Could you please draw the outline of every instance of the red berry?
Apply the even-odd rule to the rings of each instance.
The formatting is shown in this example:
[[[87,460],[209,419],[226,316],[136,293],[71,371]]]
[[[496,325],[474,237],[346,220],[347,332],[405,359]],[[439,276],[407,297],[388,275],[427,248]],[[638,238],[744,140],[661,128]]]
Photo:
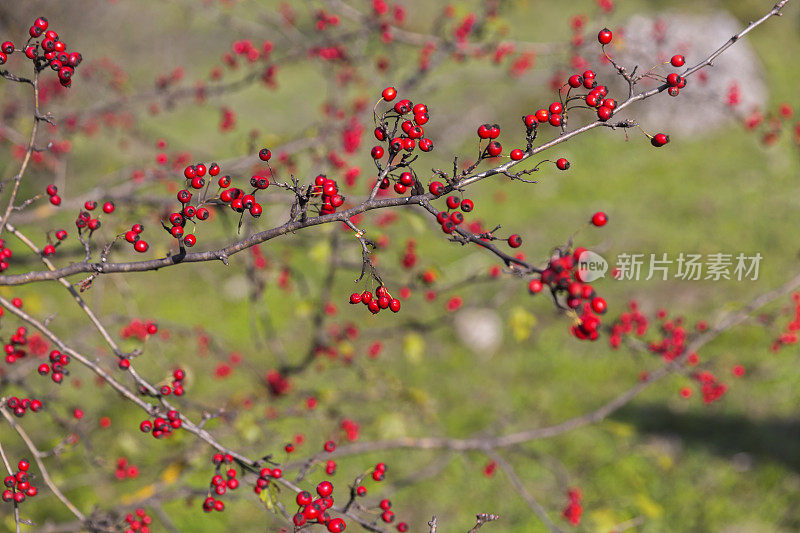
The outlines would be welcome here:
[[[605,105],[598,108],[597,114],[599,119],[604,122],[610,119],[613,114],[613,110]]]
[[[670,62],[672,66],[676,67],[680,67],[684,65],[685,63],[685,59],[683,55],[675,55],[671,58]]]
[[[418,145],[421,151],[425,152],[429,152],[434,149],[432,148],[434,147],[433,143],[430,139],[426,138],[424,138],[420,140]]]
[[[666,79],[667,84],[673,87],[677,87],[679,85],[681,78],[678,74],[673,72],[668,75]]]
[[[651,138],[651,144],[655,147],[659,147],[663,146],[668,143],[670,139],[668,135],[661,133],[659,133]]]
[[[429,186],[429,190],[431,194],[437,197],[444,194],[445,188],[442,183],[438,181],[433,181]]]
[[[508,239],[508,244],[513,248],[517,248],[521,246],[522,245],[522,241],[521,237],[517,234],[512,234]]]
[[[524,153],[523,150],[519,149],[515,149],[511,151],[510,155],[511,159],[516,161],[520,160],[524,157]]]
[[[607,28],[605,28],[599,32],[598,37],[598,41],[603,45],[609,44],[612,40],[613,36],[612,32]]]
[[[549,112],[552,114],[559,114],[563,113],[564,107],[562,103],[560,102],[553,102],[549,107]]]
[[[541,280],[539,279],[534,279],[529,282],[528,287],[529,291],[533,294],[536,294],[540,292],[543,288],[543,284]]]
[[[147,251],[149,247],[148,243],[146,241],[142,240],[138,240],[134,245],[134,249],[138,252],[143,253]]]
[[[551,114],[549,118],[549,122],[551,125],[556,127],[561,126],[562,122],[562,116],[559,114]]]
[[[316,489],[317,493],[323,498],[329,496],[333,491],[333,485],[328,481],[324,481],[319,483]]]
[[[259,158],[263,161],[269,161],[272,155],[270,150],[266,148],[262,148],[259,152]]]
[[[380,146],[376,146],[372,148],[371,152],[371,156],[376,160],[382,158],[384,154],[384,148]]]
[[[386,101],[388,102],[394,100],[394,99],[397,95],[397,90],[393,87],[386,87],[382,92],[382,98]]]
[[[568,83],[572,88],[576,88],[580,87],[583,83],[583,79],[580,75],[576,74],[574,75],[573,75],[569,78]]]
[[[335,518],[327,523],[327,528],[330,533],[341,533],[346,529],[346,525],[344,521],[340,518]]]
[[[559,170],[567,170],[570,166],[570,164],[568,160],[564,158],[560,158],[556,161],[556,165]]]
[[[492,141],[488,146],[486,150],[489,155],[493,157],[499,156],[502,152],[502,145],[496,141]]]
[[[595,297],[591,300],[591,304],[592,310],[596,313],[601,314],[606,312],[607,308],[607,304],[604,298],[599,297]]]
[[[608,217],[606,213],[602,212],[598,212],[593,215],[591,220],[592,224],[598,227],[604,226],[608,221]]]

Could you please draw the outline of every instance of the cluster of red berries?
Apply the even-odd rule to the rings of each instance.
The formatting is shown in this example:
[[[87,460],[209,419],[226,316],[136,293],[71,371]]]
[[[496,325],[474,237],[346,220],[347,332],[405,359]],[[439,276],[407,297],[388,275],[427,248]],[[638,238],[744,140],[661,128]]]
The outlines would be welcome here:
[[[186,180],[186,188],[177,193],[177,197],[180,207],[179,211],[173,213],[168,217],[171,227],[163,226],[175,238],[181,240],[186,247],[193,247],[196,243],[196,237],[193,233],[184,235],[184,229],[187,221],[196,219],[203,221],[208,219],[211,213],[208,209],[202,206],[202,202],[198,202],[197,205],[190,205],[193,195],[187,188],[198,190],[208,187],[205,177],[207,173],[211,177],[218,176],[221,167],[216,163],[212,163],[208,168],[202,163],[186,166],[183,173]],[[230,185],[230,177],[224,175],[219,181],[219,186],[223,188]]]
[[[101,224],[99,218],[93,218],[90,213],[90,212],[95,210],[98,206],[96,201],[91,200],[84,203],[84,210],[80,212],[78,217],[75,222],[76,226],[79,231],[87,227],[92,232],[100,228]],[[102,209],[105,214],[112,214],[115,210],[114,202],[108,201],[103,204]]]
[[[352,293],[349,300],[351,304],[357,304],[362,303],[367,306],[371,313],[376,314],[387,308],[396,313],[400,310],[401,304],[399,300],[392,297],[385,286],[381,286],[376,289],[375,294],[367,290],[362,293]]]
[[[481,153],[481,158],[490,157],[497,157],[501,155],[503,149],[501,143],[495,140],[500,135],[500,126],[497,124],[483,124],[477,129],[478,136],[481,141],[486,140],[490,140]]]
[[[162,386],[161,391],[160,391],[162,395],[168,395],[170,392],[176,396],[182,396],[184,392],[183,382],[186,376],[185,371],[181,368],[176,368],[173,372],[172,376],[173,380],[170,387],[169,385]]]
[[[451,194],[445,201],[448,211],[440,211],[436,216],[436,220],[441,226],[442,231],[446,234],[452,234],[456,227],[465,221],[464,213],[472,212],[474,208],[474,202],[470,199],[461,199],[457,196]],[[434,181],[429,186],[430,193],[438,197],[444,194],[445,188],[443,184],[438,181]]]
[[[609,338],[609,343],[611,347],[616,349],[620,346],[623,336],[634,334],[641,337],[647,333],[649,323],[647,317],[639,311],[637,302],[631,301],[629,304],[629,312],[623,312],[617,320],[611,325],[611,334]]]
[[[37,399],[20,398],[13,396],[6,399],[6,407],[13,412],[14,415],[18,417],[23,417],[29,408],[32,412],[39,412],[43,407],[43,403]]]
[[[380,462],[375,465],[372,471],[372,476],[373,480],[379,482],[384,480],[387,468],[384,462]]]
[[[35,41],[25,47],[24,52],[27,58],[33,61],[38,72],[48,66],[58,74],[60,84],[65,87],[70,87],[75,70],[82,60],[81,54],[77,52],[67,53],[66,44],[60,40],[56,31],[48,30],[49,24],[46,18],[39,16],[29,30],[30,39],[37,39],[45,35],[41,42]],[[0,46],[0,65],[6,63],[8,56],[17,50],[12,41],[5,41]]]
[[[702,371],[700,372],[694,373],[692,377],[702,385],[700,387],[703,400],[704,403],[709,404],[719,400],[728,390],[728,386],[724,383],[720,382],[718,377],[708,371]],[[685,393],[681,392],[683,396],[686,397]]]
[[[580,522],[583,509],[581,504],[582,496],[580,489],[571,489],[567,491],[568,503],[562,512],[562,516],[566,519],[573,525],[578,525]]]
[[[21,347],[26,345],[28,341],[27,336],[27,328],[20,326],[13,335],[10,336],[9,342],[4,345],[5,357],[5,361],[10,364],[14,364],[17,360],[26,356],[27,352]]]
[[[13,255],[12,249],[5,247],[5,240],[0,238],[0,273],[6,270],[10,267],[9,261]]]
[[[777,352],[783,346],[796,344],[798,341],[798,336],[797,331],[800,330],[800,292],[796,292],[792,294],[792,300],[794,308],[794,317],[787,325],[784,330],[772,343],[771,348],[772,352]]]
[[[218,185],[222,190],[219,196],[220,201],[230,205],[231,209],[238,213],[243,214],[246,210],[254,218],[260,217],[263,211],[261,204],[257,203],[255,197],[255,192],[268,188],[270,184],[269,179],[265,176],[256,175],[251,178],[250,183],[253,188],[251,193],[247,194],[241,189],[234,187],[230,187],[231,183],[231,177],[226,175],[219,178]],[[266,162],[271,158],[271,152],[266,149],[262,149],[259,153],[260,159]],[[198,217],[204,220],[208,218],[208,211],[202,207],[197,208]],[[209,171],[215,170],[214,177],[219,171],[219,167],[214,163]],[[184,202],[180,197],[179,192],[179,201]],[[191,207],[187,205],[184,209]],[[202,171],[206,171],[203,166]]]
[[[18,469],[15,473],[4,478],[4,484],[6,488],[3,492],[2,497],[3,501],[8,502],[22,503],[28,497],[35,497],[38,493],[38,489],[32,485],[28,471],[30,467],[29,461],[21,459],[18,463]]]
[[[159,390],[159,394],[162,396],[167,396],[171,394],[178,396],[184,395],[183,381],[185,378],[185,371],[180,368],[176,368],[173,372],[173,380],[171,385],[162,385]],[[128,369],[130,364],[128,358],[122,358],[120,361],[120,367],[124,370]],[[126,364],[123,366],[123,361]],[[146,391],[142,391],[143,394]]]
[[[126,478],[134,478],[138,477],[139,473],[139,468],[133,464],[129,464],[127,459],[124,457],[120,457],[116,463],[115,476],[117,480],[122,480]]]
[[[322,200],[322,204],[320,208],[320,215],[323,215],[335,213],[337,208],[341,207],[344,203],[344,197],[338,193],[338,185],[335,180],[328,178],[324,175],[318,175],[315,179],[312,191],[312,196],[320,196]]]
[[[346,524],[344,520],[340,518],[331,518],[328,512],[333,506],[333,484],[329,481],[322,481],[317,485],[316,490],[319,497],[315,499],[311,493],[307,491],[302,491],[297,494],[296,498],[296,502],[299,508],[293,519],[293,523],[298,528],[304,526],[308,522],[315,521],[320,524],[325,525],[330,533],[342,533],[346,528]]]
[[[150,320],[144,321],[139,319],[135,319],[120,329],[120,336],[125,339],[132,337],[136,337],[141,340],[145,340],[149,336],[155,335],[158,331],[158,327],[156,323]]]
[[[181,427],[182,423],[179,412],[175,410],[169,410],[167,413],[167,418],[159,417],[155,417],[152,423],[149,419],[143,420],[140,424],[140,431],[147,433],[151,433],[154,438],[161,438],[170,436],[173,430]]]
[[[58,187],[54,184],[49,184],[46,188],[46,193],[48,194],[50,203],[55,206],[59,206],[61,204],[62,200],[58,193]]]
[[[617,101],[608,96],[608,88],[604,85],[598,85],[595,72],[591,70],[587,70],[580,74],[574,74],[569,77],[565,86],[569,86],[567,102],[577,101],[584,104],[590,108],[596,110],[598,119],[605,122],[610,119],[613,115],[617,105]],[[589,89],[588,93],[584,95],[568,96],[572,90],[581,88]]]
[[[55,231],[56,242],[54,243],[50,242],[42,248],[42,254],[45,258],[54,254],[58,245],[67,238],[67,233],[64,229]],[[2,271],[2,265],[0,262],[0,271]],[[50,241],[49,234],[48,235],[48,241]]]
[[[268,487],[272,479],[280,479],[282,476],[282,470],[279,468],[272,468],[264,467],[259,472],[259,476],[253,491],[257,494],[260,494],[262,490]]]
[[[391,511],[391,501],[387,499],[384,499],[379,502],[379,508],[381,511],[381,520],[386,523],[390,523],[394,521],[395,515],[393,511]],[[398,531],[407,531],[407,524],[403,522],[398,524]]]
[[[149,244],[140,237],[140,236],[144,229],[143,225],[139,223],[136,223],[132,225],[131,229],[124,234],[125,240],[133,245],[135,251],[142,253],[146,252],[149,248]]]
[[[376,127],[374,131],[375,138],[381,142],[387,142],[388,150],[380,145],[374,146],[371,151],[372,158],[379,161],[388,152],[388,159],[390,163],[397,154],[403,151],[410,154],[418,147],[421,152],[430,152],[433,148],[433,142],[424,136],[423,126],[429,121],[429,116],[427,106],[421,103],[414,105],[409,99],[401,99],[385,112],[378,121],[376,114]],[[382,101],[392,102],[397,96],[397,90],[393,87],[388,87],[382,91]],[[394,124],[390,128],[388,120],[394,120]],[[409,114],[414,116],[410,119],[402,119]],[[402,131],[397,131],[399,126]]]
[[[152,523],[152,517],[149,516],[143,508],[137,508],[134,515],[133,513],[128,513],[125,518],[126,528],[124,533],[150,533],[149,525]]]
[[[677,72],[672,72],[666,76],[665,81],[669,87],[667,91],[669,95],[675,97],[679,95],[680,90],[684,88],[687,82],[685,77],[681,76]],[[682,67],[685,63],[685,58],[681,55],[675,55],[670,59],[670,64],[674,67]]]
[[[220,511],[224,511],[224,503],[216,497],[222,497],[228,490],[236,490],[239,486],[239,481],[237,478],[237,471],[233,468],[227,468],[223,478],[222,471],[223,465],[229,465],[233,462],[233,458],[228,454],[222,454],[218,453],[213,455],[212,460],[215,466],[215,473],[212,478],[210,483],[208,496],[204,501],[202,507],[205,512],[209,512],[213,510]]]
[[[384,178],[379,185],[380,190],[386,190],[392,185],[392,181],[394,180],[394,184],[393,188],[396,193],[402,195],[404,194],[418,182],[417,177],[411,172],[406,171],[399,174],[399,176],[388,176]]]
[[[579,261],[582,254],[588,250],[578,247],[572,253],[559,251],[550,261],[539,277],[531,280],[528,286],[530,293],[536,294],[542,291],[546,284],[556,296],[565,295],[565,305],[570,309],[579,310],[580,314],[571,329],[572,334],[580,340],[596,340],[599,336],[599,328],[601,321],[598,315],[606,312],[607,306],[605,299],[596,295],[594,288],[589,283],[582,281],[586,276],[579,266]]]
[[[64,376],[70,373],[65,369],[70,362],[70,357],[67,355],[62,353],[58,350],[52,350],[49,356],[50,364],[44,363],[40,364],[38,368],[38,373],[43,376],[45,376],[49,374],[53,382],[60,384],[63,380]]]

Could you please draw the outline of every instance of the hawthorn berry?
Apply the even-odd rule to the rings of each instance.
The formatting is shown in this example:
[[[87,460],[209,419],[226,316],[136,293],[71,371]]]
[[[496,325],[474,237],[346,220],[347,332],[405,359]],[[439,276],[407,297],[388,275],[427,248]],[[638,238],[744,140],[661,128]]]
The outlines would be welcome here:
[[[675,67],[680,67],[684,65],[685,63],[685,59],[683,55],[673,55],[670,61],[671,65]]]
[[[559,170],[566,170],[570,168],[570,164],[568,160],[564,158],[560,158],[556,161],[556,165]]]
[[[613,36],[612,32],[607,28],[603,28],[598,34],[598,40],[601,45],[605,45],[609,44],[612,40]]]
[[[379,146],[376,146],[372,148],[371,152],[371,156],[375,159],[380,159],[384,156],[384,151],[383,147]]]
[[[521,236],[517,234],[513,234],[508,238],[508,242],[509,246],[513,248],[517,248],[521,246],[522,245],[522,241]]]
[[[651,144],[655,147],[661,147],[670,142],[669,136],[663,133],[658,133],[651,138]]]
[[[385,88],[382,92],[382,97],[385,101],[389,102],[393,100],[397,95],[397,90],[393,87],[389,87]]]
[[[591,301],[592,310],[596,313],[602,314],[606,312],[607,308],[606,300],[598,296],[599,297],[594,297]]]
[[[486,147],[486,152],[489,156],[494,157],[499,156],[502,152],[502,146],[498,141],[493,141]]]
[[[319,483],[315,491],[319,494],[319,496],[324,498],[330,495],[333,491],[333,485],[328,481],[324,481]]]
[[[271,158],[272,154],[270,150],[266,148],[262,148],[259,152],[259,158],[263,161],[268,162]]]
[[[429,186],[429,192],[433,195],[437,197],[442,195],[445,191],[445,187],[442,183],[438,181],[433,181]]]
[[[523,150],[519,149],[515,149],[510,152],[510,155],[511,159],[516,161],[520,160],[524,157],[524,153]]]
[[[606,213],[602,212],[598,212],[593,215],[591,220],[592,224],[597,227],[601,227],[605,225],[608,221],[608,217]]]

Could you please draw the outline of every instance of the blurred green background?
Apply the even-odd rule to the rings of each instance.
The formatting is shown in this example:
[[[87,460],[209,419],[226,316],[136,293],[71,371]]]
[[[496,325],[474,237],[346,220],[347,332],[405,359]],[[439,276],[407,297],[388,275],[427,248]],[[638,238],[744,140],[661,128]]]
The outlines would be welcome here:
[[[660,358],[610,349],[606,339],[584,344],[568,334],[569,321],[543,297],[530,298],[524,282],[510,275],[466,286],[459,283],[474,272],[484,275],[495,262],[488,253],[447,243],[429,219],[401,209],[398,224],[376,228],[377,212],[360,223],[371,238],[388,238],[388,247],[376,254],[389,289],[415,287],[399,316],[374,316],[345,304],[358,274],[359,244],[338,227],[317,227],[261,246],[271,268],[254,275],[266,283],[262,294],[247,296],[253,257],[247,251],[222,264],[185,265],[159,272],[97,278],[85,298],[115,333],[132,319],[154,319],[170,338],[149,339],[137,368],[156,382],[179,363],[191,373],[182,405],[189,416],[225,406],[230,414],[207,425],[223,442],[254,456],[279,449],[300,432],[307,438],[294,454],[303,458],[318,451],[326,438],[340,439],[339,424],[346,417],[361,424],[359,441],[408,436],[474,436],[554,424],[598,407],[635,383],[641,371],[660,367]],[[694,383],[686,376],[669,376],[602,423],[500,452],[560,528],[606,532],[631,520],[635,531],[800,531],[799,374],[796,347],[770,352],[771,341],[790,318],[781,315],[773,328],[755,320],[724,335],[701,351],[701,364],[730,385],[729,394],[711,406],[677,392]],[[523,236],[525,256],[541,262],[595,211],[606,210],[612,220],[606,228],[583,230],[575,244],[596,247],[610,258],[619,253],[761,253],[764,258],[757,282],[597,281],[596,288],[609,301],[608,323],[635,298],[648,313],[660,308],[694,321],[715,319],[789,278],[797,269],[798,149],[789,124],[771,147],[733,118],[727,125],[697,136],[673,135],[670,145],[657,151],[638,132],[593,131],[552,152],[572,161],[570,172],[540,171],[538,185],[487,179],[468,191],[477,206],[473,217]],[[87,191],[128,181],[134,169],[153,168],[159,137],[168,141],[167,152],[188,151],[194,160],[231,160],[302,136],[318,135],[311,150],[296,153],[296,175],[307,181],[326,168],[327,145],[337,145],[341,123],[320,114],[324,101],[350,110],[354,99],[365,98],[369,106],[357,115],[366,128],[361,149],[347,160],[363,169],[356,191],[366,190],[371,139],[369,108],[383,87],[413,76],[418,49],[385,45],[371,35],[352,54],[389,57],[392,67],[381,74],[367,61],[352,69],[359,82],[343,89],[333,81],[338,71],[318,61],[280,61],[275,91],[258,84],[195,104],[190,99],[148,114],[149,98],[123,104],[137,118],[131,129],[104,128],[94,136],[44,133],[73,142],[73,150],[51,169],[36,167],[26,179],[22,198],[41,192],[48,183],[57,182],[65,201],[89,199]],[[57,422],[39,425],[31,414],[21,421],[44,450],[73,430],[84,444],[46,461],[55,481],[82,509],[134,506],[162,489],[163,510],[179,531],[276,530],[283,525],[246,487],[225,496],[227,511],[206,516],[182,487],[203,491],[212,473],[208,450],[186,434],[157,442],[136,430],[142,414],[94,383],[87,372],[76,369],[60,388],[34,374],[25,385],[6,380],[1,393],[42,397]],[[236,39],[275,40],[277,50],[291,46],[292,33],[276,30],[277,2],[15,1],[0,7],[0,37],[18,41],[36,15],[45,15],[71,48],[82,52],[88,65],[107,57],[127,73],[119,94],[133,95],[152,90],[155,79],[181,65],[186,71],[183,87],[205,77]],[[371,483],[365,505],[390,496],[397,516],[419,532],[434,513],[445,531],[468,530],[476,512],[498,513],[502,520],[485,527],[498,531],[545,531],[501,471],[484,477],[485,454],[401,450],[341,458],[337,476],[340,489],[377,460],[391,465],[386,485]],[[524,143],[518,117],[550,103],[549,79],[556,70],[567,72],[567,53],[539,53],[535,68],[517,80],[489,60],[447,61],[402,93],[432,110],[429,131],[437,149],[417,166],[422,177],[430,167],[451,168],[453,153],[474,158],[474,129],[483,122],[501,123],[505,147]],[[659,12],[706,15],[725,9],[744,24],[772,7],[769,1],[664,2],[628,0],[602,15],[593,1],[504,1],[486,36],[547,43],[569,41],[571,15],[588,14],[587,41],[601,26],[620,27],[632,15]],[[305,357],[322,301],[328,260],[335,250],[346,264],[337,270],[329,297],[339,310],[326,324],[359,324],[360,339],[338,343],[340,353],[353,352],[352,364],[321,359],[293,380],[290,395],[270,398],[262,380],[266,371]],[[783,102],[798,105],[799,6],[790,3],[783,18],[771,21],[747,38],[763,65],[767,112]],[[40,318],[56,313],[52,329],[113,369],[112,358],[59,285],[2,288],[3,295],[24,297],[27,310]],[[456,332],[444,302],[458,294],[467,308],[495,308],[502,320],[502,343],[494,354],[475,354]],[[114,99],[101,68],[86,81],[80,67],[68,97],[51,103],[56,120]],[[134,206],[104,220],[100,243],[139,220],[147,225],[153,258],[169,249],[150,205]],[[36,205],[22,229],[43,245],[45,229],[71,226],[75,210]],[[4,123],[27,135],[28,126],[26,89],[3,81]],[[21,511],[41,526],[71,518],[45,489]],[[235,219],[223,215],[223,223],[201,229],[197,250],[210,248],[236,233]],[[409,0],[407,29],[425,33],[440,6]],[[560,517],[569,487],[581,487],[586,514],[574,529]],[[425,267],[439,272],[438,299],[428,304],[416,279]],[[407,238],[416,239],[420,265],[406,273],[398,264]],[[116,481],[113,463],[122,455],[141,468],[138,479]],[[245,230],[255,230],[283,220],[287,209],[275,205]],[[41,268],[7,235],[16,256],[12,273]],[[236,351],[245,359],[225,380],[214,376],[214,369]],[[228,134],[218,131],[221,106],[237,113],[237,128]],[[304,25],[322,2],[296,2],[291,4]],[[162,180],[142,187],[146,197],[172,195]],[[6,426],[1,437],[15,459],[24,451]],[[18,166],[3,149],[0,164],[6,179]],[[368,346],[378,339],[386,346],[377,360],[366,357]],[[282,267],[291,269],[291,292],[277,286]],[[197,347],[201,328],[213,339],[208,355]],[[118,245],[114,260],[138,260],[129,248]],[[3,506],[0,527],[13,528],[10,506]],[[249,72],[244,64],[223,79],[234,81]],[[454,4],[460,17],[481,4]],[[790,304],[788,297],[767,310],[776,315]],[[745,365],[745,378],[731,377],[733,364]],[[308,396],[320,399],[316,410],[305,409]],[[87,415],[78,422],[70,414],[79,405]],[[112,419],[111,429],[97,428],[103,415]],[[4,317],[4,336],[17,323]],[[352,3],[366,13],[369,2]],[[6,365],[12,378],[23,373]]]

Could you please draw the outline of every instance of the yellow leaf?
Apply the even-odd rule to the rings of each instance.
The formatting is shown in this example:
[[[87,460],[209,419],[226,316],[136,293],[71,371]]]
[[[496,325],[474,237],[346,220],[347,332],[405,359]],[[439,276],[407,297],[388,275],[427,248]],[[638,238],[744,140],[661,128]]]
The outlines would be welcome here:
[[[403,340],[403,348],[404,354],[409,361],[415,364],[421,362],[425,347],[425,341],[421,335],[414,333],[408,333]]]
[[[136,492],[132,494],[124,495],[120,498],[120,502],[124,505],[129,505],[134,503],[139,502],[150,497],[154,495],[156,491],[156,484],[149,484]]]
[[[613,434],[622,437],[630,437],[634,435],[635,431],[634,427],[630,424],[625,423],[612,420],[606,420],[604,423],[605,427]]]
[[[331,248],[327,239],[321,239],[309,250],[308,255],[316,264],[326,264],[330,258]]]
[[[512,334],[516,342],[522,342],[530,338],[532,328],[536,325],[537,321],[536,317],[524,308],[520,307],[514,307],[510,313],[509,322],[512,332]]]
[[[277,489],[273,483],[270,483],[264,490],[263,488],[259,496],[261,500],[270,511],[277,513],[277,508],[275,504],[277,497]]]
[[[180,463],[174,462],[169,465],[162,471],[161,478],[165,483],[170,484],[175,482],[181,474],[183,467]]]
[[[644,494],[637,494],[636,499],[635,497],[636,504],[645,516],[652,519],[660,517],[663,513],[663,508],[656,502]]]

